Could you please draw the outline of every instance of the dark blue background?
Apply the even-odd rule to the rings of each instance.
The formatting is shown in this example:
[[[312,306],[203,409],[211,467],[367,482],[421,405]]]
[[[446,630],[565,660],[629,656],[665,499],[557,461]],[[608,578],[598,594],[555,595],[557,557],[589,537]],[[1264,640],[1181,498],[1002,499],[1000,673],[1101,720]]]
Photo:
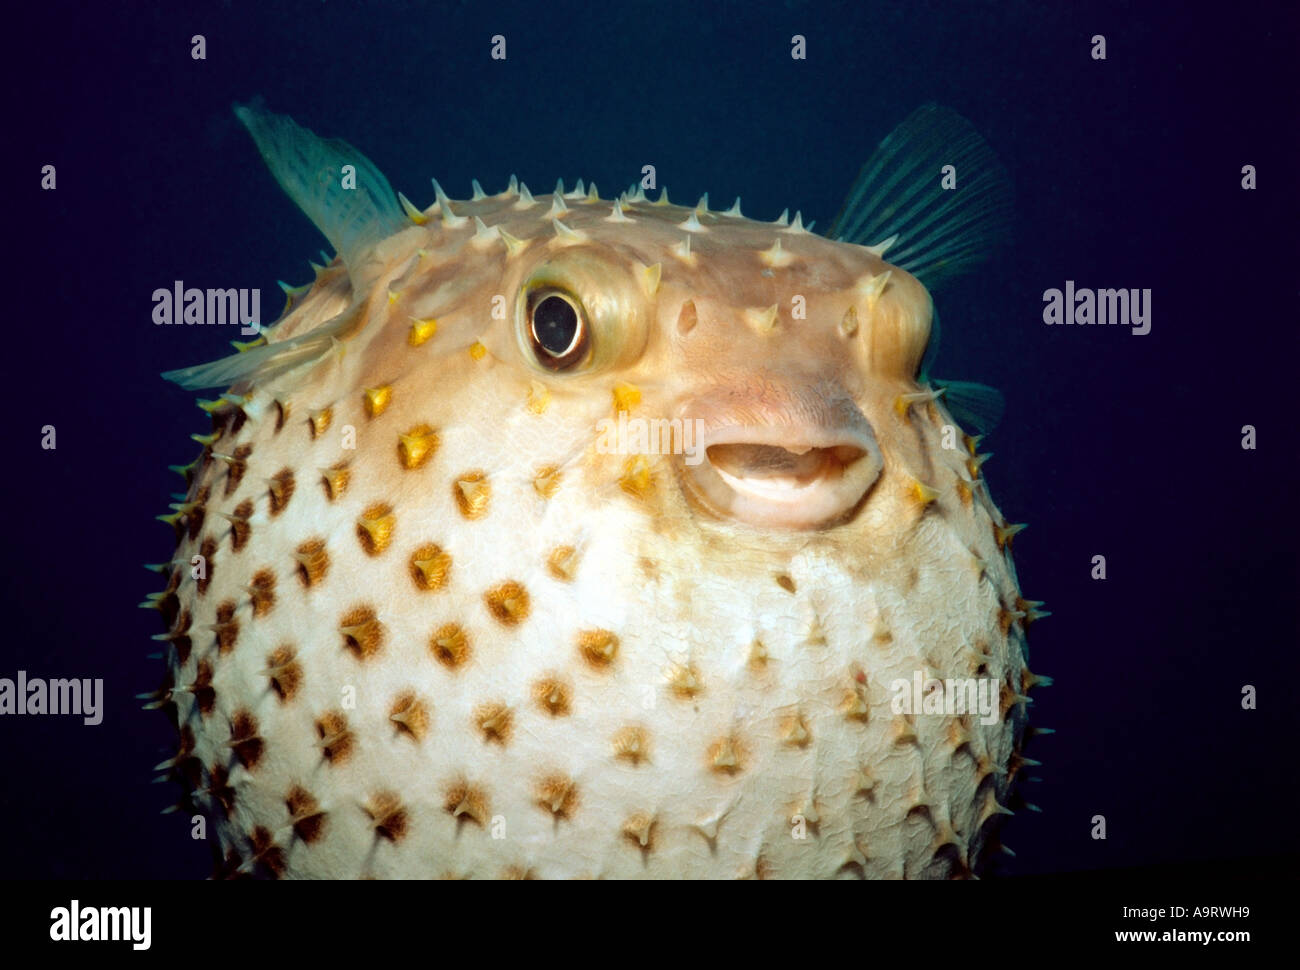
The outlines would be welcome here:
[[[497,192],[512,172],[545,193],[557,177],[594,179],[606,195],[631,183],[649,162],[677,201],[744,199],[746,215],[772,219],[787,205],[825,228],[873,145],[918,104],[934,99],[966,114],[996,147],[1015,179],[1020,214],[1015,245],[980,272],[938,293],[945,338],[936,373],[998,385],[1009,401],[988,471],[994,497],[1010,519],[1032,524],[1015,545],[1023,590],[1055,613],[1031,632],[1032,667],[1058,679],[1035,697],[1034,722],[1059,729],[1029,751],[1045,763],[1027,794],[1044,809],[1009,820],[1004,874],[1030,874],[1224,860],[1250,869],[1294,846],[1297,446],[1292,387],[1296,356],[1296,26],[1287,4],[1097,6],[1093,4],[517,4],[191,4],[97,11],[46,1],[7,12],[8,142],[1,155],[10,206],[3,395],[4,594],[0,675],[104,677],[107,713],[99,728],[66,717],[0,720],[0,876],[203,877],[210,863],[183,816],[157,814],[176,792],[150,782],[150,766],[169,755],[170,727],[132,698],[157,684],[156,615],[134,607],[158,582],[139,565],[168,558],[171,530],[153,520],[182,484],[165,466],[190,461],[206,422],[188,394],[158,379],[159,371],[220,356],[228,334],[151,325],[151,291],[171,285],[260,287],[271,312],[278,278],[300,284],[323,241],[274,184],[229,108],[255,94],[322,134],[347,137],[420,206],[431,201],[430,175],[463,198],[473,176]],[[1152,288],[1153,330],[1049,328],[1041,323],[1042,292],[1073,278],[1080,286]],[[57,165],[58,191],[39,191],[39,167]],[[1241,711],[1240,688],[1258,686],[1260,710]],[[1240,168],[1258,166],[1259,191],[1241,191]],[[507,36],[508,60],[489,59],[490,36]],[[1259,450],[1240,449],[1241,425],[1258,427]],[[1089,580],[1092,555],[1107,556],[1109,579]],[[58,426],[57,451],[39,449],[43,424]],[[1109,839],[1089,839],[1092,815],[1107,816]],[[1092,34],[1107,36],[1108,60],[1089,58]],[[807,61],[789,58],[794,33],[807,36]],[[189,57],[194,33],[207,36],[207,61]]]

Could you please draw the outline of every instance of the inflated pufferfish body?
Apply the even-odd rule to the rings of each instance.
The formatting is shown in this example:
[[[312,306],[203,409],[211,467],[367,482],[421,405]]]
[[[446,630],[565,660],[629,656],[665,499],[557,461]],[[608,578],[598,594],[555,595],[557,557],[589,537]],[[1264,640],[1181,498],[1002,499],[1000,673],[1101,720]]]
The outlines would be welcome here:
[[[944,400],[975,399],[976,385],[934,385],[921,367],[933,324],[928,282],[984,256],[1009,197],[993,156],[962,119],[925,107],[881,145],[827,239],[784,216],[775,223],[647,198],[639,188],[602,201],[594,188],[536,197],[512,178],[506,191],[415,210],[360,153],[255,107],[237,109],[277,178],[339,251],[266,334],[234,357],[167,375],[187,387],[230,386],[208,409],[214,424],[173,521],[180,537],[167,591],[153,598],[169,623],[168,679],[158,697],[180,727],[180,753],[165,766],[188,784],[219,839],[222,872],[281,876],[944,877],[970,874],[985,853],[1019,767],[1028,672],[1023,626],[1039,612],[1020,595],[1008,545],[1015,532],[989,499],[975,440],[959,430]],[[958,189],[939,187],[945,164],[956,166]]]

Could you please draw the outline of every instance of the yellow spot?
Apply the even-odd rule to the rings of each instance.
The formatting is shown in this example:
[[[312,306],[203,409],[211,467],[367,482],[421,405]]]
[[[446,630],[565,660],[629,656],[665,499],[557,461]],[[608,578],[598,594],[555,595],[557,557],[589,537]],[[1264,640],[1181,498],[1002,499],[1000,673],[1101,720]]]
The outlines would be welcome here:
[[[615,756],[636,766],[649,758],[649,745],[647,733],[643,728],[636,726],[630,726],[621,729],[614,735],[613,744]]]
[[[432,591],[444,588],[452,565],[451,556],[435,544],[427,544],[420,547],[411,555],[410,570],[413,580],[419,589]]]
[[[474,718],[479,729],[483,734],[486,741],[494,741],[503,745],[508,741],[512,724],[512,713],[506,705],[496,702],[481,705],[475,712]]]
[[[776,326],[778,315],[778,305],[774,304],[764,309],[748,308],[743,312],[747,323],[760,334],[770,333]]]
[[[660,283],[662,268],[660,262],[650,266],[642,267],[640,274],[640,280],[648,298],[654,298]]]
[[[640,813],[632,816],[624,823],[622,831],[624,836],[636,844],[639,848],[646,850],[652,847],[653,840],[654,820],[649,814]]]
[[[702,691],[703,685],[693,664],[682,664],[673,666],[669,673],[669,682],[672,692],[680,698],[691,698]]]
[[[347,463],[339,463],[327,469],[322,470],[322,482],[329,500],[333,501],[339,498],[346,490],[350,477],[349,469]]]
[[[429,718],[427,707],[411,692],[398,697],[390,709],[389,719],[396,724],[398,729],[408,734],[417,741],[422,740],[428,730]]]
[[[623,473],[619,480],[620,485],[624,491],[638,499],[645,500],[654,492],[654,480],[650,463],[645,455],[634,455],[625,463]]]
[[[454,669],[466,662],[470,656],[470,646],[466,634],[458,624],[448,623],[436,630],[430,639],[430,649],[435,658],[445,666]]]
[[[375,556],[385,551],[391,541],[395,525],[395,516],[390,506],[385,503],[375,503],[365,510],[357,523],[357,534],[363,548],[368,555]]]
[[[554,495],[560,483],[561,474],[558,468],[549,465],[539,468],[533,480],[534,490],[544,499],[549,499]]]
[[[939,493],[933,488],[917,480],[913,479],[910,488],[910,492],[913,499],[923,507],[927,506],[938,498]]]
[[[487,513],[491,494],[491,485],[482,471],[473,471],[458,477],[453,486],[453,493],[462,514],[466,519],[479,519]]]
[[[876,303],[886,287],[892,274],[892,270],[888,270],[881,274],[864,276],[858,283],[857,288],[858,292],[866,301],[869,310],[874,310]]]
[[[396,304],[399,298],[400,294],[390,289],[387,293],[388,304],[391,306]]]
[[[311,434],[313,439],[319,438],[329,427],[332,421],[332,408],[326,407],[310,414],[309,419]]]
[[[855,306],[850,306],[843,317],[839,326],[841,334],[847,337],[853,336],[858,331],[858,320]]]
[[[514,626],[526,619],[530,611],[530,598],[525,588],[516,581],[508,581],[484,593],[484,600],[489,610],[498,621],[507,626]]]
[[[619,643],[618,637],[610,631],[598,629],[580,632],[578,639],[579,649],[584,658],[593,665],[600,667],[608,666],[614,659],[617,654]]]
[[[384,385],[379,387],[364,389],[364,404],[368,418],[374,418],[383,413],[391,402],[392,390],[390,385]]]
[[[554,549],[548,557],[547,564],[548,571],[552,577],[565,582],[569,582],[573,580],[578,558],[573,546],[561,546]]]
[[[408,336],[408,344],[413,347],[420,346],[435,334],[437,330],[437,321],[433,318],[424,319],[412,318],[412,324]]]
[[[793,254],[783,250],[780,240],[778,238],[771,247],[759,254],[761,261],[768,266],[774,268],[783,268],[794,262],[796,258]]]
[[[612,390],[615,412],[628,412],[634,407],[640,404],[642,397],[640,389],[634,385],[626,383],[617,383]]]
[[[339,629],[347,646],[360,660],[368,659],[378,651],[382,643],[383,629],[373,610],[367,607],[361,607],[353,610],[343,617]]]
[[[785,720],[782,726],[782,738],[785,744],[800,747],[805,746],[811,738],[806,722],[801,714],[795,714]]]
[[[1001,526],[995,525],[994,531],[997,544],[1000,549],[1005,549],[1010,545],[1012,540],[1016,535],[1028,526],[1024,523],[1018,524],[1010,524]]]
[[[736,743],[732,737],[727,736],[713,743],[709,750],[709,759],[712,770],[719,773],[730,774],[736,773],[740,767],[740,759]]]
[[[549,406],[551,395],[549,389],[539,381],[531,380],[527,404],[528,410],[537,415],[543,414]]]
[[[570,815],[575,806],[576,798],[576,787],[572,780],[561,775],[551,775],[542,780],[538,787],[538,803],[557,817],[564,817]]]
[[[476,341],[469,347],[469,355],[476,361],[480,361],[487,355],[487,349],[480,341]]]
[[[424,423],[411,428],[405,433],[399,435],[398,452],[402,466],[408,470],[422,467],[439,447],[439,437],[431,427]]]

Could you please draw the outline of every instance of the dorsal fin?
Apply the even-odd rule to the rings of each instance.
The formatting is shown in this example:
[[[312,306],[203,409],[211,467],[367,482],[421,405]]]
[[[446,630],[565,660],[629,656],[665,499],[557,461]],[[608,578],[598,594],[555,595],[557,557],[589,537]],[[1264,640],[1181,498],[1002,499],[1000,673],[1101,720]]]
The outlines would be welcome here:
[[[989,146],[968,121],[949,109],[931,103],[918,109],[885,138],[862,169],[827,237],[870,247],[896,235],[884,258],[909,272],[929,287],[960,273],[987,257],[993,248],[1005,238],[1009,227],[1012,201],[1011,181]],[[942,188],[943,169],[953,165],[956,188]]]
[[[340,139],[323,140],[286,116],[268,112],[259,97],[248,105],[234,105],[235,114],[248,130],[275,179],[339,253],[352,276],[363,254],[378,242],[411,224],[405,217],[388,180],[369,159]],[[355,166],[356,189],[342,187],[344,165]]]

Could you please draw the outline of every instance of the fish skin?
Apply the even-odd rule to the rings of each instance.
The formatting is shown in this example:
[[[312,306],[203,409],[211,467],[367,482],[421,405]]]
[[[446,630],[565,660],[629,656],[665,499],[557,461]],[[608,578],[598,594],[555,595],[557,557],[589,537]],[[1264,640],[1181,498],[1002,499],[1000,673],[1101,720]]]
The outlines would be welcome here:
[[[899,406],[899,396],[925,391],[914,379],[928,337],[930,298],[922,283],[864,248],[743,218],[622,199],[625,222],[609,221],[611,203],[569,199],[556,232],[550,195],[521,210],[511,193],[450,205],[466,221],[448,229],[438,211],[377,245],[362,266],[329,265],[268,336],[272,345],[352,314],[327,354],[286,374],[233,386],[248,401],[213,413],[218,438],[202,455],[188,496],[205,507],[200,528],[182,530],[175,561],[210,552],[203,588],[178,565],[167,615],[194,630],[192,651],[168,650],[170,697],[195,806],[215,829],[224,873],[304,877],[960,877],[978,869],[1008,800],[1025,722],[1020,686],[1028,676],[1020,594],[1000,515],[966,449],[942,447],[950,417],[939,399]],[[835,427],[860,416],[879,450],[879,467],[859,503],[817,527],[770,528],[722,515],[688,487],[681,456],[599,454],[597,423],[616,414],[616,385],[639,390],[634,417],[700,416],[715,428],[737,419],[778,428]],[[603,314],[589,371],[554,375],[532,363],[519,326],[521,287],[544,266]],[[892,712],[888,685],[919,670],[934,678],[988,676],[1003,684],[998,720]],[[437,588],[425,588],[411,559],[434,548],[451,561]],[[211,452],[230,453],[249,447],[239,482]],[[475,217],[524,245],[476,237]],[[774,325],[755,329],[747,312],[777,305]],[[436,332],[413,347],[412,322],[436,319]],[[288,470],[295,487],[277,501],[269,481]],[[289,692],[267,670],[296,664]],[[251,507],[242,543],[227,518]],[[643,268],[659,265],[659,285],[650,294]],[[806,298],[807,319],[791,317],[793,296]],[[694,306],[690,332],[677,328],[687,300]],[[328,488],[329,470],[342,467],[347,484]],[[253,577],[274,577],[272,603]],[[853,308],[858,325],[847,336],[839,324]],[[505,319],[492,318],[495,296],[504,297]]]

